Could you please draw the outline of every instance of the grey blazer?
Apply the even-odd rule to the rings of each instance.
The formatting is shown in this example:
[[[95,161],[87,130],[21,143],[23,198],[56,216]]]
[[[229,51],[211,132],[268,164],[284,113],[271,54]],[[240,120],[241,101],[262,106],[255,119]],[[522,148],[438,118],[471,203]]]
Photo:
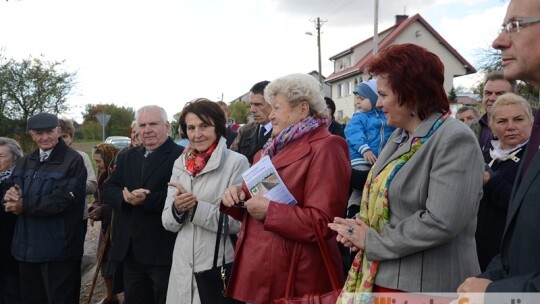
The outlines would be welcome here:
[[[369,228],[366,237],[366,255],[371,260],[381,261],[375,282],[379,286],[411,292],[455,292],[460,283],[466,278],[480,273],[475,246],[476,214],[482,194],[482,180],[484,168],[483,158],[474,134],[466,125],[450,116],[396,174],[389,187],[390,223],[379,232]],[[424,120],[410,138],[401,146],[393,140],[402,133],[402,129],[396,130],[381,153],[373,168],[375,177],[387,164],[410,150],[412,138],[425,136],[441,114],[436,112]]]

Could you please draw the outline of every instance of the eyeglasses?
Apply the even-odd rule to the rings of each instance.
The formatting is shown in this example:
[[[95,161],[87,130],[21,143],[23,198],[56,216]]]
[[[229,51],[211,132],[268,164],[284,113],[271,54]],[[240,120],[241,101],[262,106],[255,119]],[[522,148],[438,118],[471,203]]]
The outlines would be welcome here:
[[[540,17],[537,17],[533,18],[518,19],[510,21],[506,24],[503,24],[499,30],[499,34],[504,32],[508,34],[515,32],[520,32],[521,28],[526,26],[532,24],[540,22]]]

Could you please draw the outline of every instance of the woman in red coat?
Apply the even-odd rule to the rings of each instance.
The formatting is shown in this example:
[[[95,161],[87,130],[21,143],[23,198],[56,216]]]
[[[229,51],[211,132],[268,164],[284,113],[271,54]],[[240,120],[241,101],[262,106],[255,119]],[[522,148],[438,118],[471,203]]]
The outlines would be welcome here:
[[[328,276],[312,225],[312,218],[323,231],[337,275],[342,273],[341,258],[333,233],[327,226],[335,216],[343,216],[348,196],[348,188],[351,171],[347,145],[343,138],[329,134],[325,102],[320,89],[320,85],[311,75],[293,74],[273,80],[265,89],[265,98],[273,107],[269,117],[272,123],[272,136],[255,158],[255,163],[265,156],[269,156],[279,175],[297,203],[292,205],[270,200],[263,196],[250,196],[245,188],[240,185],[229,187],[223,195],[222,200],[224,212],[243,222],[235,251],[234,265],[228,288],[228,295],[239,300],[255,304],[270,303],[276,299],[285,297],[287,279],[291,266],[293,249],[298,246],[299,256],[294,283],[293,296],[298,297],[308,293],[323,293],[333,290]],[[235,207],[245,200],[243,208]]]

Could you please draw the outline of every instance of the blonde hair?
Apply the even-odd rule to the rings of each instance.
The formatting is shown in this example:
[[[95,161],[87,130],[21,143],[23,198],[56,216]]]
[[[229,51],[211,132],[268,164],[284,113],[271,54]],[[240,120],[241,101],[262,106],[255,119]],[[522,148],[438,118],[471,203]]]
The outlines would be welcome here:
[[[531,122],[534,120],[531,108],[529,103],[522,97],[514,93],[505,93],[497,98],[495,102],[492,106],[488,115],[488,122],[491,129],[495,113],[499,107],[509,105],[521,105],[524,111]]]

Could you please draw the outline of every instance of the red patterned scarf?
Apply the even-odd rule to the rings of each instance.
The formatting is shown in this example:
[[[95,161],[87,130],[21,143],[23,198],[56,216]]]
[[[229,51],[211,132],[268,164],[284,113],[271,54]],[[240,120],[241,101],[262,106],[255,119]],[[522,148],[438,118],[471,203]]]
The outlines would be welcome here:
[[[192,176],[194,176],[201,172],[206,165],[214,150],[216,149],[218,143],[217,141],[210,146],[208,150],[204,152],[200,152],[188,146],[185,153],[186,155],[185,168],[190,172]]]

